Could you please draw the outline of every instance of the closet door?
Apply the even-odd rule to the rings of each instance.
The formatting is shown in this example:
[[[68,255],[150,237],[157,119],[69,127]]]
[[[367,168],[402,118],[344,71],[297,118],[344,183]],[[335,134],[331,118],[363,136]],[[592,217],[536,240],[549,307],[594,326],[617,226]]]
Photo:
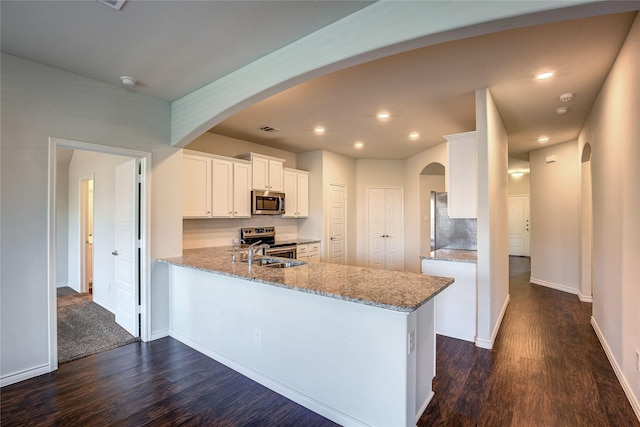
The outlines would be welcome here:
[[[368,267],[392,270],[403,270],[403,188],[370,188],[368,192]]]

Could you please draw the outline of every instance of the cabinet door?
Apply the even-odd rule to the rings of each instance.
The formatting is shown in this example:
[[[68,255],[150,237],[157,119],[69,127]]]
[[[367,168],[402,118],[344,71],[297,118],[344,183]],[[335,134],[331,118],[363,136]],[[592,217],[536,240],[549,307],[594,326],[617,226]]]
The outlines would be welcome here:
[[[233,197],[232,193],[233,171],[233,162],[217,159],[213,159],[212,164],[212,217],[232,217],[233,213]]]
[[[269,168],[268,174],[269,178],[268,186],[270,191],[276,191],[280,192],[284,191],[283,178],[283,163],[279,162],[280,161],[268,160]]]
[[[234,163],[233,168],[233,217],[251,217],[251,201],[250,197],[251,191],[251,165],[244,163]]]
[[[297,217],[309,217],[309,178],[308,174],[304,173],[298,173],[297,176]]]
[[[283,179],[285,198],[285,211],[282,217],[285,218],[294,218],[296,217],[298,201],[297,192],[297,173],[292,171],[284,171],[283,175]]]
[[[211,216],[211,159],[202,157],[185,154],[183,158],[183,180],[182,203],[183,218],[207,218]]]
[[[252,175],[253,189],[260,190],[269,190],[269,160],[261,158],[255,157],[252,160],[253,169],[252,167]]]

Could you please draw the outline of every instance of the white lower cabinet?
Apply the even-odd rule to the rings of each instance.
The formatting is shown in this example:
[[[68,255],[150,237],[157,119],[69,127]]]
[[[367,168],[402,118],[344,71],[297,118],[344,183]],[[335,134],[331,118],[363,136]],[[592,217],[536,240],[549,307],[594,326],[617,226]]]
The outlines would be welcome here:
[[[309,174],[305,171],[301,171],[285,168],[283,174],[283,178],[285,198],[285,213],[281,216],[284,218],[306,218],[309,214]]]
[[[297,259],[310,262],[320,262],[320,242],[314,242],[316,243],[302,244],[297,245]]]

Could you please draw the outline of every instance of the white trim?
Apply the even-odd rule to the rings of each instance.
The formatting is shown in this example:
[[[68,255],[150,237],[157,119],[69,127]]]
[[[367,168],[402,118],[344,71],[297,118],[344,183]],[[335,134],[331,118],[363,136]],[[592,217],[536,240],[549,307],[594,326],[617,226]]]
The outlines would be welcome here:
[[[0,379],[0,387],[4,387],[16,383],[48,373],[52,371],[50,364],[46,364],[37,367],[31,368],[12,374],[6,375]]]
[[[68,282],[58,282],[60,283],[56,283],[56,288],[60,288],[67,287],[69,286]]]
[[[593,303],[593,296],[591,295],[582,295],[582,294],[579,289],[578,292],[578,297],[581,302]]]
[[[490,340],[484,340],[476,337],[475,344],[477,347],[487,349],[492,349],[500,327],[510,301],[510,295],[508,295],[504,303],[497,321],[495,326]]]
[[[635,396],[631,387],[624,376],[623,372],[616,360],[607,342],[594,317],[592,315],[590,322],[597,336],[618,379],[639,421],[640,421],[640,402],[636,396]]]
[[[163,338],[170,336],[170,332],[168,328],[167,328],[150,334],[150,340],[148,341],[153,341],[158,339]]]
[[[435,394],[432,390],[427,396],[424,402],[421,406],[416,413],[415,421],[417,426],[419,420],[423,414],[426,410],[429,403],[430,403],[433,398]],[[435,338],[435,333],[434,336]]]
[[[123,148],[51,137],[49,137],[49,163],[48,228],[47,236],[48,250],[48,306],[49,332],[48,336],[49,346],[49,363],[46,367],[46,372],[50,372],[58,369],[57,335],[56,272],[55,266],[56,254],[56,214],[57,148],[60,147],[137,158],[141,163],[142,175],[140,217],[143,222],[141,234],[140,303],[142,307],[141,320],[141,337],[142,341],[148,341],[151,335],[150,290],[150,282],[151,258],[150,235],[151,219],[150,215],[151,199],[151,153]],[[24,371],[29,375],[45,367],[32,370]],[[31,378],[26,376],[21,379]]]
[[[169,335],[182,343],[228,367],[248,378],[293,401],[316,413],[329,419],[345,427],[351,426],[366,427],[367,425],[348,415],[334,409],[291,388],[255,370],[224,356],[193,340],[188,338],[173,330],[169,330]]]
[[[575,295],[579,295],[578,289],[571,287],[563,285],[557,284],[539,279],[534,278],[530,278],[530,283],[546,287]]]

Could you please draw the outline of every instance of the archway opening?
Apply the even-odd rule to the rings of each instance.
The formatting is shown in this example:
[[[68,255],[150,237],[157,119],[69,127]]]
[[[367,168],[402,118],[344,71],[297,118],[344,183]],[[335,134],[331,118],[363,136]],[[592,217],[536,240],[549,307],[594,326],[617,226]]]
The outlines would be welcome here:
[[[420,251],[421,255],[432,251],[433,223],[431,216],[432,210],[431,192],[445,192],[445,166],[437,162],[432,162],[423,168],[420,174]]]

